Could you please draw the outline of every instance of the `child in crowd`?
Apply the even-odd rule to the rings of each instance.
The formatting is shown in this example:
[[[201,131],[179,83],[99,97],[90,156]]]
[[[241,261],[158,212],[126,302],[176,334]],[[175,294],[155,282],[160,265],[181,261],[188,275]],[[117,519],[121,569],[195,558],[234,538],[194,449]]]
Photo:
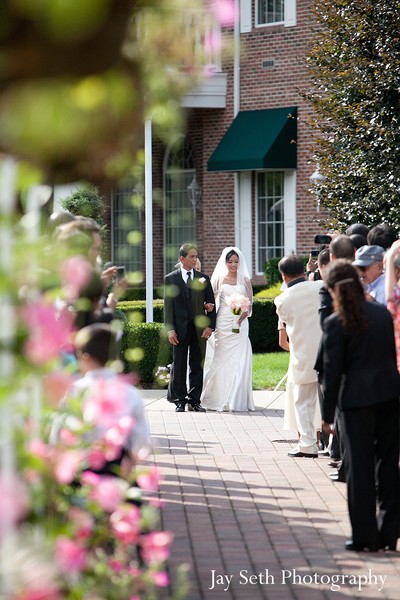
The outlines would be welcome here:
[[[97,468],[89,467],[92,472],[112,474],[114,466],[122,465],[125,473],[141,458],[145,458],[151,450],[151,440],[145,415],[143,401],[138,391],[126,380],[125,376],[118,374],[111,366],[117,359],[117,337],[111,326],[104,323],[96,323],[83,328],[76,334],[75,347],[80,372],[82,377],[75,381],[68,390],[62,402],[65,413],[53,428],[52,437],[53,443],[58,437],[58,433],[68,417],[70,408],[79,400],[84,421],[91,425],[89,431],[94,443],[101,439],[110,430],[118,429],[121,435],[121,423],[126,424],[131,419],[134,426],[122,430],[123,439],[118,453]]]

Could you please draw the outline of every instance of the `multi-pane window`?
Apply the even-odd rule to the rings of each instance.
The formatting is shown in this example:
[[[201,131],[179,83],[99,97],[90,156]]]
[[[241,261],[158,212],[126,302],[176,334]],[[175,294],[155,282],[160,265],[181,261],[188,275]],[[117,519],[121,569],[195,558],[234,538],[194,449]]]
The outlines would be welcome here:
[[[271,258],[280,257],[284,255],[284,172],[262,172],[257,174],[257,213],[258,221],[257,223],[258,233],[257,237],[258,241],[258,271],[262,273],[266,261]]]
[[[125,266],[127,272],[139,272],[142,268],[142,207],[143,200],[141,195],[134,188],[132,180],[128,180],[114,191],[113,196],[112,244],[113,248],[112,256],[114,264],[121,266]]]
[[[258,0],[257,20],[257,24],[269,24],[283,22],[285,18],[285,0]]]
[[[166,274],[172,270],[179,259],[178,252],[181,245],[187,242],[196,243],[196,228],[195,209],[190,198],[189,187],[195,175],[192,149],[185,138],[179,146],[171,148],[166,158],[164,173],[164,261]]]

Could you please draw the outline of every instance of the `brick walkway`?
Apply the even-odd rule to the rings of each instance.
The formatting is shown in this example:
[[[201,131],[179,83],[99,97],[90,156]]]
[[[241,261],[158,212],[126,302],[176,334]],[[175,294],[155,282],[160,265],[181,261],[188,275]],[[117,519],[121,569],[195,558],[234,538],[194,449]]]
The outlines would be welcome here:
[[[174,407],[167,402],[163,391],[144,391],[144,396],[151,431],[156,449],[155,463],[164,478],[160,494],[163,501],[162,527],[175,533],[170,564],[174,582],[178,565],[187,564],[190,590],[186,597],[191,600],[313,600],[349,598],[400,599],[400,553],[361,554],[344,551],[343,544],[351,536],[347,513],[345,484],[333,483],[329,478],[328,458],[308,459],[292,459],[286,454],[295,443],[282,428],[283,394],[271,392],[255,392],[256,413],[174,413]]]

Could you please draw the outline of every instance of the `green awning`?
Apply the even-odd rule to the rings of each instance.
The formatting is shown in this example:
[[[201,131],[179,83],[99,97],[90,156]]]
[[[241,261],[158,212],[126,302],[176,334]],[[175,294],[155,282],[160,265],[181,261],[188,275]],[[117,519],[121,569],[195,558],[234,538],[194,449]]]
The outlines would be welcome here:
[[[296,148],[297,134],[297,107],[292,107],[282,108],[246,111],[240,111],[226,132],[208,161],[208,171],[231,171],[256,170],[268,168],[277,169],[295,169],[297,162],[297,152]]]

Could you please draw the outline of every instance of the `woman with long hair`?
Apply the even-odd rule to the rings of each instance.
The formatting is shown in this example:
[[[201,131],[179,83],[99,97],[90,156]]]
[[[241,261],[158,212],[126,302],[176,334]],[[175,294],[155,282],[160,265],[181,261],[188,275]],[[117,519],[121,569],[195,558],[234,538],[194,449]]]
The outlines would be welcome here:
[[[345,543],[346,550],[360,551],[395,550],[399,533],[400,515],[399,442],[399,409],[400,377],[397,370],[393,326],[391,315],[384,305],[365,300],[364,291],[357,272],[350,262],[340,259],[328,265],[325,281],[333,299],[334,313],[324,321],[322,342],[323,346],[323,397],[321,409],[324,430],[331,433],[336,405],[340,409],[343,440],[346,453],[346,477],[348,493],[348,508],[352,531],[352,539]]]
[[[215,296],[217,315],[215,332],[211,344],[207,346],[207,351],[205,372],[202,397],[201,401],[203,406],[209,410],[224,411],[242,411],[255,410],[252,392],[252,351],[248,333],[249,329],[248,318],[251,314],[251,309],[253,300],[251,283],[245,260],[241,251],[235,247],[227,247],[223,251],[211,277],[211,282]],[[238,315],[237,324],[233,324],[233,314],[231,304],[233,298],[249,300]]]

